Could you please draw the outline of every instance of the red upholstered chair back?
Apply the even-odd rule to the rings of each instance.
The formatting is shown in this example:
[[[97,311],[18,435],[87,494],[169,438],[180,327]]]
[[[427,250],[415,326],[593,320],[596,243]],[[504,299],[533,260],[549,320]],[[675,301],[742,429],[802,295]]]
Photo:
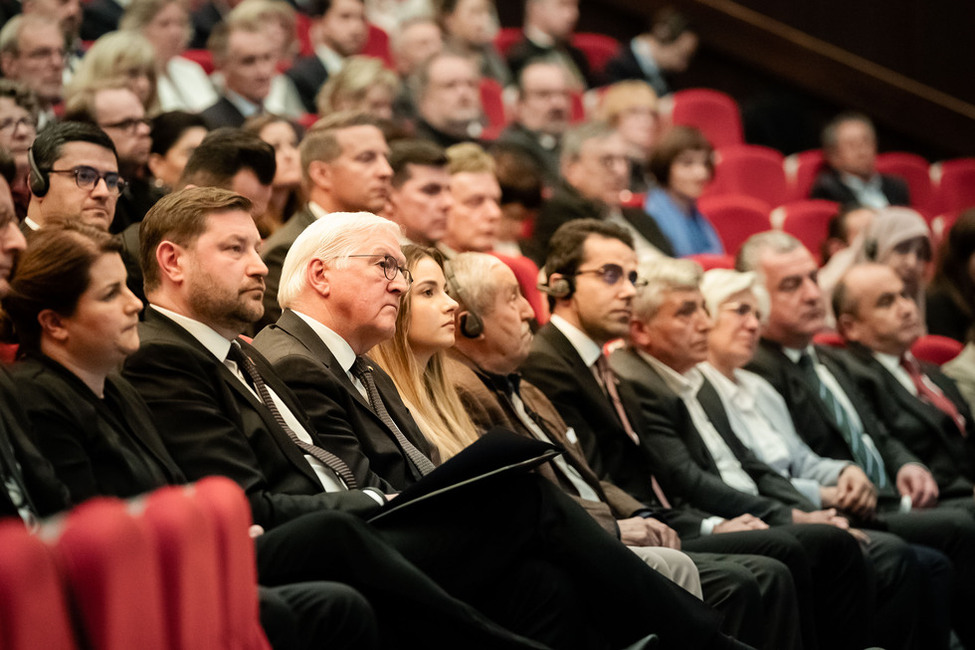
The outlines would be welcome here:
[[[781,206],[774,211],[772,217],[773,225],[793,235],[801,241],[817,260],[821,262],[821,252],[822,244],[827,238],[829,221],[837,212],[839,208],[838,204],[830,201],[809,199],[794,202]]]
[[[877,155],[876,165],[877,170],[881,173],[900,177],[908,184],[912,207],[921,212],[930,219],[938,210],[935,191],[931,180],[930,165],[926,159],[916,154],[904,152],[890,152]]]
[[[733,255],[723,254],[725,255],[715,254],[698,254],[687,256],[687,258],[696,262],[706,271],[717,268],[724,269],[734,269],[735,259]]]
[[[839,348],[843,348],[846,346],[846,342],[840,334],[834,331],[825,331],[819,333],[814,336],[814,343],[828,347]]]
[[[697,127],[701,130],[715,148],[744,144],[743,130],[739,107],[736,101],[728,95],[716,90],[699,88],[679,91],[672,94],[673,106],[671,117],[672,123]]]
[[[180,56],[195,62],[201,66],[208,75],[213,73],[215,67],[212,55],[209,50],[203,49],[187,49]]]
[[[164,616],[160,571],[157,561],[155,543],[145,523],[130,515],[124,502],[116,499],[98,498],[87,501],[69,513],[55,547],[57,557],[68,582],[73,609],[78,613],[88,646],[102,650],[166,650],[171,648]]]
[[[369,23],[368,28],[368,38],[365,46],[362,52],[363,55],[370,56],[381,59],[387,68],[393,69],[394,67],[390,50],[388,34],[381,28],[375,25]]]
[[[961,158],[942,162],[937,165],[935,175],[939,177],[938,184],[938,192],[941,211],[961,211],[971,207],[975,207],[975,158]]]
[[[788,200],[790,192],[783,165],[784,159],[781,153],[773,149],[757,145],[739,145],[720,149],[717,153],[717,161],[714,178],[706,191],[708,195],[727,194],[731,193],[748,195],[766,202],[770,206],[780,205]]]
[[[193,484],[192,493],[198,504],[214,525],[218,548],[217,567],[222,596],[224,625],[226,636],[224,647],[240,650],[270,650],[270,646],[259,623],[256,566],[254,545],[247,532],[252,522],[250,507],[242,489],[230,479],[211,475]]]
[[[233,646],[223,644],[227,631],[228,622],[224,615],[223,591],[219,581],[223,577],[217,566],[221,552],[218,543],[215,524],[185,487],[170,486],[159,489],[147,496],[143,515],[157,546],[162,578],[164,611],[172,650],[209,650],[224,647],[228,650]]]
[[[827,165],[820,149],[813,149],[790,155],[784,160],[784,166],[789,183],[791,200],[807,200],[816,177]]]
[[[52,551],[41,540],[28,532],[21,520],[12,518],[0,523],[0,622],[0,646],[6,650],[75,650],[78,646],[74,637],[63,584]]]
[[[582,51],[594,73],[601,75],[607,64],[620,52],[621,46],[619,41],[612,37],[597,33],[578,32],[571,37],[571,44]]]
[[[505,263],[513,272],[518,282],[522,293],[531,306],[535,314],[536,321],[541,325],[545,324],[548,320],[549,315],[546,301],[542,294],[537,287],[539,270],[536,264],[530,259],[523,256],[513,257],[496,253],[491,254]]]
[[[523,32],[521,28],[505,27],[500,29],[494,39],[494,45],[503,58],[506,56],[511,47],[521,40],[523,36]]]
[[[921,360],[940,365],[954,359],[962,350],[964,346],[961,342],[951,338],[937,335],[926,335],[919,338],[910,349],[914,356]]]
[[[733,256],[744,241],[753,234],[771,229],[769,217],[770,208],[765,202],[749,196],[733,194],[703,197],[698,203],[698,208],[711,222],[722,241],[726,253]]]

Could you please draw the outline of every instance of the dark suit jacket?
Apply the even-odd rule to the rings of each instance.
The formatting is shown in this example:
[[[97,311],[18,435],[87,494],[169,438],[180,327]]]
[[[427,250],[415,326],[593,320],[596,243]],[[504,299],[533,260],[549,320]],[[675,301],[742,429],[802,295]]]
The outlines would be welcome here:
[[[349,465],[360,484],[380,487],[386,492],[402,490],[422,477],[397,442],[393,433],[373,411],[367,399],[361,395],[321,338],[294,312],[285,309],[278,322],[263,330],[254,340],[254,345],[272,365],[277,376],[287,384],[307,413],[325,448],[339,456]],[[373,376],[388,412],[405,437],[430,459],[435,454],[419,430],[401,399],[391,378],[374,364]]]
[[[532,155],[540,165],[546,185],[553,186],[558,184],[560,176],[560,142],[553,140],[555,146],[550,149],[542,146],[539,134],[525,127],[517,122],[513,122],[502,131],[497,139],[497,143],[512,144],[520,146]]]
[[[662,97],[670,93],[671,89],[663,75],[658,73],[652,76],[647,76],[637,59],[630,44],[625,44],[616,56],[607,63],[605,71],[606,83],[610,84],[626,80],[641,80],[651,85],[658,96]]]
[[[206,49],[209,36],[216,25],[222,22],[224,18],[224,13],[231,9],[222,2],[220,8],[212,0],[206,2],[190,15],[194,31],[189,47],[192,49]]]
[[[589,467],[601,479],[617,486],[654,511],[656,516],[676,530],[682,538],[690,539],[700,535],[701,521],[710,514],[692,508],[664,509],[653,492],[651,478],[655,474],[648,445],[635,445],[628,436],[614,408],[590,369],[585,365],[572,345],[558,329],[550,324],[545,326],[536,334],[530,355],[521,369],[524,378],[540,389],[556,408],[561,417],[576,433]],[[644,429],[638,409],[632,408],[637,399],[627,384],[621,383],[618,388],[632,426],[640,432]]]
[[[313,114],[318,112],[315,101],[317,95],[321,87],[328,80],[328,72],[317,55],[313,54],[297,58],[293,65],[285,74],[291,81],[295,87],[306,111]]]
[[[540,267],[544,264],[549,241],[559,227],[570,221],[583,218],[605,219],[609,208],[603,203],[584,198],[576,189],[563,182],[557,188],[553,196],[542,208],[537,218],[532,238],[527,247],[528,251],[527,256],[533,259]],[[640,207],[625,207],[621,209],[622,215],[640,234],[665,255],[673,256],[674,252],[670,242],[660,229],[655,220]]]
[[[718,468],[682,399],[668,387],[657,371],[632,349],[616,351],[611,358],[612,367],[637,396],[645,425],[642,431],[652,452],[658,479],[672,498],[726,518],[734,518],[747,512],[771,524],[792,524],[792,508],[815,510],[815,506],[799,493],[788,480],[763,463],[738,440],[731,427],[719,396],[706,380],[699,393],[698,398],[710,420],[759,489],[759,495],[753,495],[733,489],[722,480]]]
[[[246,119],[236,106],[225,97],[221,96],[215,103],[200,113],[210,130],[222,127],[231,127],[238,128],[242,126]]]
[[[588,60],[583,52],[569,43],[563,43],[553,47],[541,47],[525,37],[509,49],[506,56],[508,65],[514,79],[518,78],[522,69],[530,62],[536,59],[550,57],[554,49],[560,49],[568,55],[585,80],[587,87],[593,88],[601,84],[601,80],[592,72]]]
[[[47,516],[70,507],[70,497],[66,488],[58,479],[51,463],[39,452],[32,439],[31,424],[22,406],[22,399],[6,369],[0,366],[0,400],[4,406],[0,410],[0,482],[9,480],[15,483],[27,497],[28,504],[36,514]],[[7,491],[0,484],[0,516],[20,516]]]
[[[832,169],[827,169],[818,175],[810,191],[810,198],[817,199],[824,199],[837,202],[843,205],[857,202],[855,195],[842,181],[838,172]],[[910,206],[910,200],[908,187],[905,181],[899,177],[881,174],[881,190],[891,205]]]
[[[967,438],[962,436],[954,422],[941,410],[911,394],[884,366],[873,357],[869,349],[856,343],[850,343],[840,357],[862,393],[883,421],[888,431],[924,462],[937,480],[941,498],[964,497],[971,498],[975,479],[975,427],[970,410],[953,381],[932,364],[922,363],[922,370],[955,405],[966,420]]]
[[[78,377],[56,362],[46,357],[33,355],[14,368],[13,375],[17,382],[24,406],[34,426],[34,437],[39,449],[53,463],[59,479],[66,485],[75,504],[97,495],[108,495],[129,498],[165,485],[182,483],[186,480],[166,450],[157,432],[148,408],[133,387],[121,377],[113,375],[106,380],[104,400],[99,398]]]
[[[326,508],[342,510],[364,515],[375,512],[380,507],[370,496],[360,491],[324,493],[322,485],[301,451],[280,428],[269,411],[239,379],[182,327],[150,307],[140,328],[141,348],[127,359],[123,374],[135,387],[148,404],[167,449],[190,481],[214,474],[227,476],[242,486],[248,496],[256,523],[269,528],[304,514]],[[242,348],[253,359],[266,383],[281,398],[314,438],[316,433],[298,401],[284,383],[279,380],[268,362],[251,345],[241,341]]]
[[[853,461],[852,454],[832,415],[821,400],[807,384],[802,370],[786,356],[779,344],[763,338],[751,363],[745,368],[764,377],[785,399],[797,431],[814,452],[822,456]],[[820,360],[835,377],[854,406],[867,434],[871,436],[884,461],[890,480],[887,487],[880,491],[880,496],[888,503],[898,499],[894,485],[894,479],[899,468],[908,462],[921,463],[899,440],[891,436],[863,396],[841,362],[836,359],[835,352],[817,345],[816,350]]]
[[[615,521],[633,516],[640,511],[646,510],[646,506],[610,482],[600,480],[588,465],[578,442],[571,442],[566,435],[568,428],[555,407],[538,388],[526,381],[520,381],[519,392],[526,408],[535,422],[551,439],[566,450],[564,457],[567,464],[577,470],[582,478],[600,498],[598,502],[580,498],[576,490],[552,461],[535,470],[565,490],[611,534],[618,535],[618,529]],[[501,382],[504,378],[490,375],[482,370],[469,367],[464,358],[447,360],[446,370],[448,379],[457,389],[465,408],[482,434],[496,426],[501,426],[533,440],[534,435],[521,421]]]
[[[265,326],[276,322],[281,314],[281,309],[278,303],[277,294],[284,260],[291,246],[304,229],[316,221],[315,217],[306,204],[293,215],[276,231],[265,241],[261,252],[262,258],[268,268],[268,274],[265,279],[265,293],[263,298],[264,314],[255,326],[255,333]]]
[[[120,21],[124,13],[124,8],[114,0],[93,0],[82,5],[83,15],[80,33],[80,38],[85,41],[93,41],[110,32],[118,29]]]

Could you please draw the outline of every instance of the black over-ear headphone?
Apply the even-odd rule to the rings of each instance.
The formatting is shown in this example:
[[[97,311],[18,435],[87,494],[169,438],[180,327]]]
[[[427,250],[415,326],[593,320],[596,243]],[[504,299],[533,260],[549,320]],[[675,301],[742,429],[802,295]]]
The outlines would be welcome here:
[[[482,320],[470,307],[471,303],[454,276],[449,260],[444,263],[445,278],[447,283],[448,290],[467,305],[467,312],[461,315],[459,319],[460,332],[465,338],[474,339],[480,336],[484,330],[484,325]]]
[[[536,286],[540,291],[553,298],[558,299],[562,299],[569,298],[574,292],[574,282],[572,276],[564,276],[547,283],[540,283]]]
[[[35,160],[32,146],[28,151],[28,159],[29,169],[28,182],[30,191],[34,196],[41,197],[45,196],[49,189],[49,180],[48,175],[41,171]]]

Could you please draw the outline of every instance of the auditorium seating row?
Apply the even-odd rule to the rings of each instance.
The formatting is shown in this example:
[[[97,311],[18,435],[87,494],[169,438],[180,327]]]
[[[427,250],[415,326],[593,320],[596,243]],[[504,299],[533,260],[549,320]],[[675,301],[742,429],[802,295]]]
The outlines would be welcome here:
[[[20,519],[0,521],[0,648],[8,650],[271,650],[259,621],[254,546],[247,532],[251,521],[249,505],[240,487],[224,477],[208,477],[191,486],[163,488],[134,501],[96,497],[60,517],[45,522],[36,536],[28,533]]]

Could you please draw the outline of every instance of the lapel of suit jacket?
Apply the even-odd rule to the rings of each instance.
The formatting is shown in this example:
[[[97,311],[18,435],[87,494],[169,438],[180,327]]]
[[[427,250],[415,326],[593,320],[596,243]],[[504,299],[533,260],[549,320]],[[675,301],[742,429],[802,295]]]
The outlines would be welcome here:
[[[281,428],[269,410],[241,379],[207,349],[191,334],[181,326],[164,315],[152,309],[146,309],[146,323],[158,326],[165,335],[197,350],[214,363],[219,376],[237,397],[239,410],[241,400],[253,410],[261,419],[266,429],[292,465],[318,486],[321,482],[302,452]],[[313,435],[314,430],[308,423],[301,410],[295,410],[296,402],[290,398],[290,392],[276,377],[273,370],[260,353],[246,342],[238,339],[243,350],[255,362],[265,382],[284,401],[296,417],[300,419],[308,432]],[[246,437],[247,431],[240,431]]]
[[[944,414],[934,406],[928,404],[909,392],[893,375],[889,370],[873,357],[869,349],[864,346],[854,343],[849,343],[848,348],[853,355],[862,361],[870,372],[874,372],[880,380],[883,388],[894,400],[899,407],[911,413],[915,417],[926,423],[932,429],[941,432],[943,423],[941,419]]]
[[[559,329],[549,324],[542,328],[537,335],[547,342],[558,356],[569,365],[573,375],[580,383],[580,399],[587,395],[590,408],[594,408],[600,412],[593,421],[600,422],[614,422],[624,436],[623,426],[612,404],[594,375],[592,369],[585,364],[575,348]]]

